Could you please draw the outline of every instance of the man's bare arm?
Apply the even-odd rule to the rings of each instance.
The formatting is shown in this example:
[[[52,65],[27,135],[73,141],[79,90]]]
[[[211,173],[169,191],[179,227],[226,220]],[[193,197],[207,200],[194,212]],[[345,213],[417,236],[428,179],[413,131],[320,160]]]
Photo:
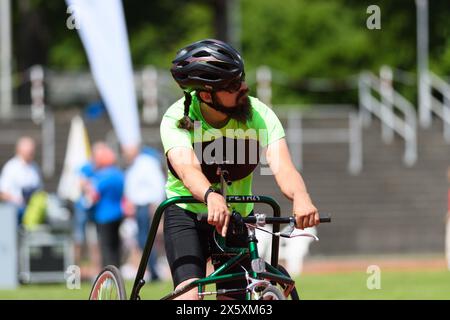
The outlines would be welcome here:
[[[205,193],[211,184],[201,170],[201,165],[193,150],[185,147],[179,147],[169,150],[167,155],[170,162],[176,173],[183,183],[190,191],[194,198],[203,202]],[[222,195],[215,193],[209,193],[207,201],[208,205],[208,223],[215,226],[218,232],[225,236],[227,231],[230,215],[224,198]]]
[[[290,156],[288,147],[285,139],[281,139],[272,143],[267,147],[266,156],[269,165],[275,177],[275,179],[282,192],[289,200],[293,201],[293,213],[296,217],[297,227],[302,228],[311,227],[319,223],[319,216],[316,207],[313,205],[302,177],[295,167]]]
[[[167,155],[171,165],[183,183],[190,191],[194,198],[203,202],[203,198],[206,191],[210,186],[210,183],[201,170],[200,162],[192,149],[184,147],[177,147],[168,151]]]

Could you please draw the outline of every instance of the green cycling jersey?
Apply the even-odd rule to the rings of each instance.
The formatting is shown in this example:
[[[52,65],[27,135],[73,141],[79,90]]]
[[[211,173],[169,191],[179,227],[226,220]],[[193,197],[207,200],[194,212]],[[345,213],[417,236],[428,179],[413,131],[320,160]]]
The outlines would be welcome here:
[[[165,154],[175,147],[193,148],[202,166],[202,170],[206,168],[204,172],[208,170],[206,165],[214,161],[230,160],[228,165],[237,168],[242,167],[243,163],[253,165],[249,168],[255,168],[259,159],[259,148],[263,148],[275,141],[284,138],[285,133],[281,123],[273,111],[258,99],[253,97],[249,97],[252,111],[252,117],[244,123],[231,118],[223,128],[214,128],[205,121],[200,108],[200,101],[193,91],[189,114],[190,118],[196,122],[195,130],[189,131],[178,128],[178,121],[183,117],[184,107],[184,97],[169,107],[162,119],[160,130],[161,138]],[[226,191],[227,195],[252,195],[252,181],[253,173],[245,172],[242,177],[237,169],[236,179],[228,186]],[[166,185],[166,194],[168,198],[176,196],[192,196],[190,192],[172,170],[168,170],[168,177]],[[246,216],[253,210],[253,203],[231,203],[231,208]],[[205,204],[177,204],[181,207],[195,213],[207,213],[207,208]],[[209,180],[217,190],[220,186],[220,182]],[[221,144],[217,144],[220,140]]]

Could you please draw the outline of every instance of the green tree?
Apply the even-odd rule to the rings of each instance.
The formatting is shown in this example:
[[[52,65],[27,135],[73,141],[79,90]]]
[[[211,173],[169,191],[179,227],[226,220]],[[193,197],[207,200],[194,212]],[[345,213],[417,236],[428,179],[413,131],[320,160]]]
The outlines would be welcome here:
[[[329,102],[357,102],[357,93],[354,82],[349,81],[362,70],[371,70],[376,73],[383,64],[412,72],[416,72],[416,6],[413,0],[380,1],[366,0],[283,0],[240,0],[242,51],[250,81],[254,78],[254,70],[261,65],[267,65],[274,69],[274,103]],[[223,9],[226,0],[189,0],[139,1],[123,0],[134,67],[152,64],[167,70],[177,50],[188,43],[206,37],[226,38],[225,31],[227,18]],[[36,63],[59,69],[87,69],[87,60],[77,32],[66,28],[68,15],[65,1],[17,0],[13,2],[13,22],[15,69],[21,71]],[[429,0],[430,68],[439,75],[450,75],[450,33],[448,0]],[[381,8],[381,30],[368,30],[366,26],[367,7],[374,4]],[[321,88],[320,83],[315,92],[307,80],[313,78],[334,78],[331,90]],[[414,101],[417,89],[413,85],[399,85],[400,90]]]

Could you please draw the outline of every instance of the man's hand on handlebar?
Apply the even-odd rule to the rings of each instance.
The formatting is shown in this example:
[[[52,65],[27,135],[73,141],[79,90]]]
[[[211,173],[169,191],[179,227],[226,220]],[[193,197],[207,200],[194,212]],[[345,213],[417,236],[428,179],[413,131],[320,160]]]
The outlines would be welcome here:
[[[319,214],[317,208],[313,205],[309,196],[307,193],[294,196],[293,203],[293,213],[295,217],[296,221],[296,228],[302,229],[315,226],[319,224],[320,222]]]
[[[208,223],[216,227],[218,233],[225,237],[227,232],[228,226],[230,219],[230,213],[227,206],[225,199],[223,196],[217,193],[210,193],[207,200],[208,214]]]

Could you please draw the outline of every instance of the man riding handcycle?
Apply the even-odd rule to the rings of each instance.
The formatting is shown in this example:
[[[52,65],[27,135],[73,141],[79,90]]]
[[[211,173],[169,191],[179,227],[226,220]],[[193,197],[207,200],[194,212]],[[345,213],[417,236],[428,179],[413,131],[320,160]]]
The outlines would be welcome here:
[[[178,51],[171,68],[172,76],[184,92],[184,98],[174,103],[164,114],[161,124],[161,137],[169,169],[166,187],[167,200],[157,209],[164,211],[164,242],[175,291],[168,298],[197,300],[203,296],[201,287],[205,284],[215,282],[218,299],[246,299],[253,282],[258,274],[256,240],[252,242],[253,227],[248,225],[245,221],[261,226],[267,217],[253,213],[254,202],[265,202],[272,206],[275,216],[280,215],[278,204],[268,197],[251,197],[253,172],[258,166],[261,149],[282,193],[293,203],[292,217],[274,223],[284,222],[301,229],[312,227],[320,223],[319,214],[308,193],[304,181],[291,160],[282,124],[271,109],[256,98],[248,96],[249,89],[245,82],[244,64],[240,54],[228,44],[214,39],[207,39],[193,43]],[[242,274],[243,269],[246,276],[221,278],[217,281],[200,281],[206,277],[207,262],[210,257],[215,270],[214,275],[219,274],[225,267],[230,275]],[[139,270],[131,298],[138,298],[137,292],[143,284]],[[249,248],[230,256],[225,248]],[[151,247],[151,238],[143,255],[143,261]],[[278,257],[272,256],[272,264],[277,264]],[[159,223],[158,211],[153,223]],[[234,220],[233,227],[229,229],[230,219]],[[207,213],[207,218],[200,218],[202,213]],[[264,271],[266,266],[262,265],[259,270]],[[242,252],[242,259],[235,257]],[[274,225],[275,233],[279,225]],[[290,286],[286,278],[285,285]],[[271,287],[267,280],[266,287]]]

